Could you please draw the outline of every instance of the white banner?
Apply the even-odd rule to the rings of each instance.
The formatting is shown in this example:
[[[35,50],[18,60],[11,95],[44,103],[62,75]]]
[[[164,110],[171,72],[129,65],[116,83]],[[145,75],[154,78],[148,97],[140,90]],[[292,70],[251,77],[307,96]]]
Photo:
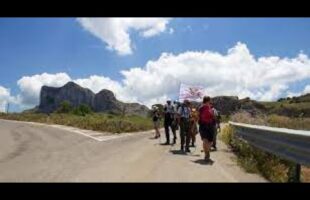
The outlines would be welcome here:
[[[194,101],[202,101],[204,94],[204,88],[200,86],[196,86],[188,85],[182,83],[180,87],[179,97],[179,101],[182,102],[185,100]]]

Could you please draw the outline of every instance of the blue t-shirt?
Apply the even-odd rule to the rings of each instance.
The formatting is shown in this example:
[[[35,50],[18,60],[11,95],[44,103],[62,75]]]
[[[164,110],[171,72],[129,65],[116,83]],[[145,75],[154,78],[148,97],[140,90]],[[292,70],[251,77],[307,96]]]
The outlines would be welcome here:
[[[185,118],[189,119],[190,117],[191,111],[189,107],[185,106],[181,106],[180,108],[179,106],[178,113],[181,117],[181,118]]]

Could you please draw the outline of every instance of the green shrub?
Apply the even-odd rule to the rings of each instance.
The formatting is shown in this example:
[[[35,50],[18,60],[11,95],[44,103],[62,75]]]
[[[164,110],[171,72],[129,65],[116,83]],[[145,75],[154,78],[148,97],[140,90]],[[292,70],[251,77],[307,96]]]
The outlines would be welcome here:
[[[54,112],[59,113],[68,113],[72,112],[73,108],[73,107],[69,101],[62,101],[59,106],[57,110]]]
[[[74,108],[72,113],[76,115],[83,116],[85,116],[87,114],[91,114],[92,112],[92,110],[88,105],[82,104],[81,105],[75,108]]]

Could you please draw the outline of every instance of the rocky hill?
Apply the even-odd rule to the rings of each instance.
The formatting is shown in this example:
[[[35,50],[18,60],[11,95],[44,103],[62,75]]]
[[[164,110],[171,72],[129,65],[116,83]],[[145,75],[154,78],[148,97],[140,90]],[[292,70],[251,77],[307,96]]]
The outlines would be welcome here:
[[[245,111],[255,115],[260,113],[265,114],[274,114],[286,116],[291,117],[310,117],[310,94],[306,94],[298,97],[286,98],[279,99],[278,101],[268,102],[264,102],[252,100],[249,98],[240,99],[236,96],[219,96],[211,98],[214,106],[222,115],[230,115],[237,112],[241,111]],[[196,107],[198,107],[202,104],[197,102],[191,102]]]
[[[310,117],[310,94],[305,94],[305,95],[289,98],[291,97],[286,98],[282,98],[275,102],[259,102],[265,106],[268,114],[275,114],[282,115],[290,117]]]
[[[252,100],[250,98],[238,99],[238,97],[228,96],[221,96],[212,98],[212,101],[216,109],[220,111],[223,115],[229,115],[241,111],[246,111],[255,114],[259,113],[268,114],[274,114],[281,115],[289,117],[310,117],[310,94],[306,94],[298,97],[286,98],[279,99],[278,101],[268,102],[264,102]]]
[[[94,94],[90,89],[84,88],[73,82],[69,82],[62,87],[58,88],[54,87],[43,86],[41,90],[40,97],[40,103],[37,109],[37,112],[50,113],[56,110],[63,101],[69,101],[71,105],[75,107],[80,105],[85,104],[89,106],[96,112],[106,112],[118,114],[134,114],[142,116],[147,116],[149,110],[146,106],[136,103],[124,103],[116,99],[115,95],[111,91],[104,89],[99,92],[100,93]]]

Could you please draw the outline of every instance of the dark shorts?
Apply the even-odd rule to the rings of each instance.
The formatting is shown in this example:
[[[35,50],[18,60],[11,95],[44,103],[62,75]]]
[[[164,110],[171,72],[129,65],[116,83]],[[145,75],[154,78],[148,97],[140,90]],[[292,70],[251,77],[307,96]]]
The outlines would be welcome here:
[[[203,123],[199,125],[199,129],[200,135],[202,139],[206,139],[210,142],[213,142],[214,138],[214,128],[213,124],[209,123],[211,124],[205,124]]]

